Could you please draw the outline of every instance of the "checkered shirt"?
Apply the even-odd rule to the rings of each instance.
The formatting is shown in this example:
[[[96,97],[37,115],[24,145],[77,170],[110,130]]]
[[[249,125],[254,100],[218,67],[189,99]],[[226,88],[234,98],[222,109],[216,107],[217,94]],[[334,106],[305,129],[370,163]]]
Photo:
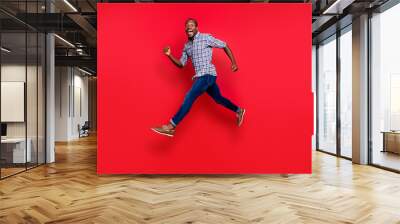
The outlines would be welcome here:
[[[190,58],[192,62],[193,66],[195,70],[195,74],[193,78],[202,76],[207,74],[217,76],[215,67],[212,63],[212,48],[222,48],[226,47],[226,43],[222,41],[215,38],[209,34],[205,34],[198,32],[195,36],[192,41],[189,41],[185,44],[180,61],[184,67],[187,62],[188,58]]]

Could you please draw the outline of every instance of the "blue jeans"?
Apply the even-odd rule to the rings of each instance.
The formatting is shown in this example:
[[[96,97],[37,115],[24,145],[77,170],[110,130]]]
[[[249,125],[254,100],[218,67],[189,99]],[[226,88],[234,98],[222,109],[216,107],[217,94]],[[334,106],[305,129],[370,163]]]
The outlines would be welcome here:
[[[201,95],[205,92],[214,99],[215,102],[229,109],[234,112],[239,112],[239,107],[234,104],[229,100],[221,95],[219,88],[216,82],[216,76],[210,75],[205,75],[197,78],[196,79],[188,93],[186,95],[183,103],[178,111],[170,121],[173,126],[177,126],[190,110],[195,100]]]

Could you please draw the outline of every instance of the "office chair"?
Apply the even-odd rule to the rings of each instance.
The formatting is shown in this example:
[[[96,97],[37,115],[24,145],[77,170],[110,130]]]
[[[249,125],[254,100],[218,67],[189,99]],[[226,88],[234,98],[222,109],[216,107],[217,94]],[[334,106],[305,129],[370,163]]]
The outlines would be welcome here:
[[[89,136],[89,130],[90,128],[89,121],[85,121],[84,125],[81,128],[79,124],[78,125],[79,134],[79,138],[81,137],[85,137]]]

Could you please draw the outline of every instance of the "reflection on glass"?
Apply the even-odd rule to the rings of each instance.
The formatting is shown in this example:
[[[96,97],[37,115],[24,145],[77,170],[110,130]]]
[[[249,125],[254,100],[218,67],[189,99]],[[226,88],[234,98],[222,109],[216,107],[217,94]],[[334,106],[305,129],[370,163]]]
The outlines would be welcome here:
[[[400,20],[400,5],[397,5],[382,13],[374,15],[372,19],[372,66],[371,82],[372,86],[372,100],[371,98],[372,108],[371,114],[372,118],[372,163],[393,169],[400,170],[400,158],[398,148],[400,151],[400,141],[395,139],[400,139],[400,134],[392,131],[400,131],[400,65],[399,61],[400,55],[400,32],[398,28],[398,23]]]
[[[336,153],[336,41],[334,36],[332,40],[319,46],[318,51],[318,121],[318,148],[321,150],[333,153]]]
[[[352,156],[352,34],[351,30],[341,35],[340,40],[340,98],[340,109],[341,131],[341,155],[351,158]]]

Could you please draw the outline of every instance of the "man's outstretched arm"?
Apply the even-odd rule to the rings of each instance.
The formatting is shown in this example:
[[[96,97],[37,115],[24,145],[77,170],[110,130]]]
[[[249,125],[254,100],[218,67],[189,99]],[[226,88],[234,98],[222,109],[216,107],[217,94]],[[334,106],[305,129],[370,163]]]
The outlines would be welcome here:
[[[181,61],[174,57],[171,53],[170,46],[169,48],[168,46],[164,48],[164,52],[167,56],[176,66],[180,68],[184,67],[184,65]]]
[[[232,71],[235,72],[238,70],[238,65],[237,67],[236,61],[231,50],[228,46],[227,44],[224,48],[225,53],[226,53],[230,60],[232,64],[231,67]]]

